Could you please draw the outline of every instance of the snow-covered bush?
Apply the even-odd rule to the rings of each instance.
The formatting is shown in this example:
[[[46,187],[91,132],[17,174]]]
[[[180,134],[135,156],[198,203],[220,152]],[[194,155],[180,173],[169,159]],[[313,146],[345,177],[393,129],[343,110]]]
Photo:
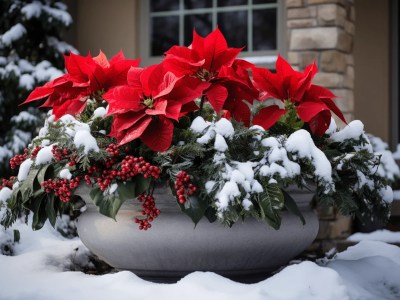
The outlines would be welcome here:
[[[311,82],[317,70],[316,64],[308,66],[304,72],[294,71],[282,57],[278,57],[275,73],[235,58],[242,49],[229,48],[218,28],[205,38],[195,35],[191,48],[175,46],[166,52],[165,59],[159,64],[144,68],[138,67],[138,61],[125,59],[121,52],[110,60],[101,52],[95,57],[70,54],[65,60],[68,73],[34,90],[25,102],[47,98],[46,106],[52,108],[44,126],[32,141],[28,151],[11,159],[12,168],[19,167],[18,176],[4,182],[0,198],[8,206],[1,223],[9,227],[24,209],[33,211],[33,227],[38,230],[48,218],[54,226],[58,213],[68,210],[79,211],[83,210],[81,196],[88,184],[91,198],[102,214],[114,218],[123,202],[136,196],[142,204],[142,216],[135,219],[140,229],[150,229],[152,221],[161,213],[153,195],[156,182],[167,181],[180,207],[196,224],[204,215],[211,221],[217,220],[230,226],[242,219],[253,217],[279,229],[281,220],[281,211],[286,209],[302,218],[295,202],[284,189],[292,185],[307,189],[311,186],[316,188],[314,204],[335,206],[344,214],[360,216],[364,213],[374,211],[384,219],[388,217],[389,204],[394,196],[389,184],[391,171],[385,167],[383,155],[375,153],[360,121],[354,121],[342,130],[338,130],[332,118],[332,112],[344,121],[343,115],[332,100],[337,97],[328,90]]]
[[[58,77],[63,74],[63,55],[71,51],[77,52],[74,48],[62,40],[60,33],[72,23],[72,19],[67,11],[67,7],[61,1],[45,0],[20,0],[16,1],[4,0],[0,2],[0,133],[0,176],[7,176],[10,172],[8,160],[24,149],[36,133],[37,129],[43,121],[43,114],[33,107],[22,112],[18,106],[29,93],[34,88]]]

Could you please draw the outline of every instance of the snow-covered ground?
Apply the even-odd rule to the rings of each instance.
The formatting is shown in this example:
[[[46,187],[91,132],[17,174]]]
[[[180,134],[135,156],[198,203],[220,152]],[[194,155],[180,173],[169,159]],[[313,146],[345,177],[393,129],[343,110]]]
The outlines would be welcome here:
[[[369,233],[355,233],[347,238],[347,240],[351,241],[356,242],[367,240],[372,241],[377,241],[389,243],[400,243],[400,232],[395,232],[384,229],[380,230],[379,230]]]
[[[0,300],[18,299],[22,300],[85,299],[175,299],[231,299],[274,299],[278,300],[295,299],[337,300],[354,299],[400,299],[400,248],[386,243],[373,241],[364,241],[342,253],[337,254],[333,259],[323,261],[318,264],[306,261],[287,267],[272,277],[256,284],[242,284],[231,281],[213,273],[203,272],[192,273],[175,284],[158,284],[147,282],[127,271],[103,275],[89,275],[76,271],[69,271],[73,264],[83,265],[87,263],[87,250],[78,239],[67,240],[46,224],[42,230],[34,232],[24,223],[14,225],[21,231],[21,242],[14,247],[14,256],[0,255]],[[3,243],[12,236],[12,230],[7,232],[0,230],[0,243]]]

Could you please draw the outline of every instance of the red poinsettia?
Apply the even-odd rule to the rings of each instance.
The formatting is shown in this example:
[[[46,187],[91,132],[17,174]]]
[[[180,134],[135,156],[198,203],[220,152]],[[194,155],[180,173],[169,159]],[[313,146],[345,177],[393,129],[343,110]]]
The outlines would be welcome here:
[[[126,84],[127,80],[126,78],[129,68],[138,66],[140,60],[127,60],[121,51],[109,61],[102,51],[99,55],[93,58],[90,54],[85,57],[71,53],[69,56],[65,56],[65,66],[68,73],[44,85],[33,90],[24,103],[26,103],[48,97],[47,101],[41,106],[46,107],[51,107],[56,118],[57,119],[66,114],[76,115],[82,112],[86,105],[86,100],[91,96],[99,96],[111,87]]]
[[[109,90],[103,97],[109,104],[108,114],[114,116],[110,136],[117,138],[119,145],[127,143],[135,139],[140,138],[142,142],[155,151],[164,151],[168,149],[171,143],[174,126],[173,121],[177,121],[185,112],[190,111],[193,106],[193,100],[201,96],[203,90],[209,86],[209,83],[196,80],[196,78],[182,76],[180,77],[167,70],[163,64],[159,64],[144,68],[138,68],[132,67],[128,73],[128,85],[115,87]],[[195,109],[199,108],[194,104]]]
[[[242,100],[246,100],[252,102],[257,92],[251,82],[247,69],[254,67],[250,63],[236,59],[237,55],[241,52],[242,48],[228,48],[227,41],[221,32],[218,28],[203,38],[194,31],[192,44],[188,47],[178,46],[174,46],[165,53],[165,64],[168,69],[179,76],[188,76],[196,78],[200,81],[209,82],[209,86],[204,92],[204,96],[218,113],[223,109],[229,110],[235,119],[241,121],[248,123],[250,116],[249,108],[244,104]]]
[[[296,71],[279,55],[276,64],[276,73],[273,73],[266,69],[254,67],[252,70],[255,84],[260,91],[260,98],[264,100],[272,97],[284,101],[289,101],[294,104],[298,115],[300,119],[308,124],[312,133],[321,136],[329,126],[331,121],[331,110],[342,120],[346,122],[342,113],[332,99],[337,97],[331,92],[325,88],[315,85],[311,83],[314,76],[318,70],[315,63],[307,66],[303,73]],[[253,118],[253,123],[260,125],[267,129],[276,123],[281,116],[286,113],[286,110],[280,108],[276,105],[272,105],[261,110],[259,114]]]

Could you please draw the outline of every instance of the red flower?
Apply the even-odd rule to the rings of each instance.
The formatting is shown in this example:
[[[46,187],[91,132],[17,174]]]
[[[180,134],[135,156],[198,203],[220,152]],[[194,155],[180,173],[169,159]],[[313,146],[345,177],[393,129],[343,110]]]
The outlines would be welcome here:
[[[126,60],[122,52],[119,53],[109,61],[102,51],[97,57],[92,58],[90,54],[85,57],[71,53],[69,56],[65,56],[65,66],[68,73],[44,85],[33,90],[24,103],[26,103],[48,97],[47,101],[41,106],[53,108],[53,113],[57,119],[66,114],[76,115],[82,112],[86,105],[86,100],[91,96],[99,96],[111,87],[126,84],[127,80],[126,78],[129,68],[133,66],[138,66],[139,60]]]
[[[247,69],[253,67],[251,63],[235,60],[242,49],[238,48],[228,48],[226,40],[218,28],[204,38],[200,36],[194,31],[192,44],[188,47],[178,46],[174,46],[165,53],[165,65],[173,72],[179,76],[183,75],[197,78],[199,81],[210,82],[209,86],[203,93],[218,114],[223,109],[229,110],[235,118],[240,121],[248,122],[250,114],[249,108],[241,101],[245,99],[252,102],[256,93],[249,77]]]
[[[322,135],[330,125],[332,111],[342,120],[346,122],[342,113],[333,101],[336,96],[327,89],[320,86],[314,85],[311,82],[318,70],[315,64],[310,65],[302,72],[295,71],[280,55],[276,63],[276,73],[273,73],[266,69],[260,68],[253,68],[253,74],[255,85],[260,91],[260,98],[264,100],[271,97],[284,101],[290,101],[295,105],[299,118],[303,121],[309,124],[310,129],[313,134]],[[286,111],[276,105],[265,108],[259,112],[263,116],[255,116],[254,121],[266,129],[272,126]]]
[[[188,77],[179,77],[164,68],[163,64],[151,66],[147,68],[131,68],[128,73],[128,85],[124,86],[119,86],[111,89],[104,95],[104,99],[109,103],[108,115],[114,115],[110,136],[116,137],[120,145],[127,143],[135,139],[140,138],[142,142],[155,151],[164,151],[168,149],[171,143],[174,126],[173,120],[177,121],[182,114],[186,112],[189,105],[191,105],[194,99],[201,96],[202,92],[210,84]]]

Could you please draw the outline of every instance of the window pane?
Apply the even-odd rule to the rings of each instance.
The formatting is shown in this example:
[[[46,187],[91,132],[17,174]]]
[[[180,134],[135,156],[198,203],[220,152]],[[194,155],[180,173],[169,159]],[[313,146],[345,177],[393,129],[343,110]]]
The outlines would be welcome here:
[[[192,41],[193,33],[193,29],[196,29],[197,33],[203,37],[209,34],[212,30],[212,15],[210,14],[197,14],[193,15],[186,15],[184,19],[184,44],[186,45],[190,45]]]
[[[179,16],[168,16],[166,17],[152,17],[151,38],[151,56],[160,56],[173,45],[179,45]]]
[[[247,38],[247,11],[236,11],[230,12],[218,13],[217,19],[217,23],[220,29],[226,38],[229,47],[242,47],[247,46],[248,41]]]
[[[276,16],[277,12],[276,9],[266,9],[262,10],[253,10],[253,51],[266,50],[275,50],[277,47],[277,21]]]
[[[150,10],[151,12],[168,11],[178,10],[179,8],[179,0],[151,0],[150,3]]]
[[[184,0],[184,5],[185,9],[189,9],[204,8],[208,8],[212,7],[212,0]]]
[[[218,7],[232,6],[239,5],[246,5],[248,4],[248,0],[218,0]]]
[[[278,1],[276,0],[253,0],[253,4],[268,4],[275,3]]]

